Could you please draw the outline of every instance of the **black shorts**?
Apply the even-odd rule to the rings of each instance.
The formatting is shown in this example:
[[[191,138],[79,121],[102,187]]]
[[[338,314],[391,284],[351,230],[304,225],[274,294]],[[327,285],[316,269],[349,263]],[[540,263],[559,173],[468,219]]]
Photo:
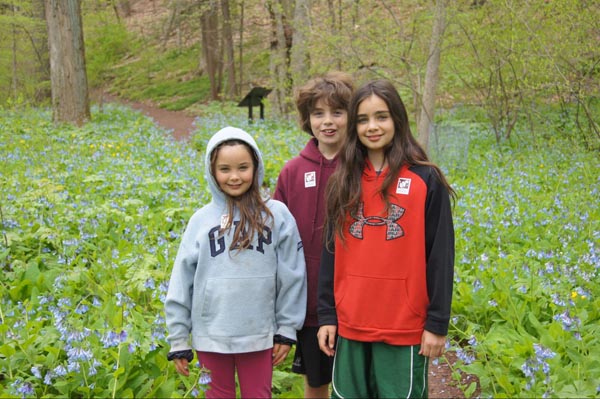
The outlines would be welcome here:
[[[297,333],[297,343],[294,360],[292,366],[292,371],[296,373],[306,375],[309,386],[316,388],[330,383],[332,378],[333,358],[326,355],[319,349],[318,341],[317,337],[318,327],[305,327]]]

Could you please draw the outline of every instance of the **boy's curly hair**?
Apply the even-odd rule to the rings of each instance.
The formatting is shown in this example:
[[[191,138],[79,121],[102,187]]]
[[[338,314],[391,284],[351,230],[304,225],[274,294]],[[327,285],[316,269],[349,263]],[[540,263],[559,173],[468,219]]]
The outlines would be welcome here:
[[[350,102],[354,89],[352,78],[349,74],[339,71],[335,71],[310,79],[307,83],[296,90],[295,100],[297,109],[299,114],[299,122],[303,131],[313,135],[310,123],[310,114],[314,111],[317,101],[322,100],[332,108],[348,110]]]

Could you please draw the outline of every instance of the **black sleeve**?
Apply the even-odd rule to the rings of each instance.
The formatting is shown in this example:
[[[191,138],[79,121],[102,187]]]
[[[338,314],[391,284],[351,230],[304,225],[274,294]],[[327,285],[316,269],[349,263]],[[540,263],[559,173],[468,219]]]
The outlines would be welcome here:
[[[191,362],[192,361],[194,357],[193,352],[192,350],[182,350],[180,351],[170,352],[167,354],[167,358],[170,362],[171,361],[175,359],[185,359],[189,362]]]
[[[427,183],[428,188],[425,213],[426,258],[427,262],[426,271],[427,287],[430,303],[428,308],[425,326],[426,330],[439,335],[447,335],[451,309],[453,287],[455,247],[451,203],[447,188],[442,184],[434,170],[430,168]]]
[[[279,334],[275,334],[277,335],[274,335],[273,340],[274,344],[282,344],[291,346],[295,344],[297,342],[296,341],[289,338],[283,336]]]
[[[330,242],[331,252],[327,247],[329,246],[324,244],[322,252],[318,284],[318,300],[317,309],[319,326],[328,325],[337,325],[337,316],[335,308],[334,289],[334,272],[335,252],[333,234],[330,234],[327,238],[326,242]],[[327,229],[327,231],[331,231],[331,229]]]

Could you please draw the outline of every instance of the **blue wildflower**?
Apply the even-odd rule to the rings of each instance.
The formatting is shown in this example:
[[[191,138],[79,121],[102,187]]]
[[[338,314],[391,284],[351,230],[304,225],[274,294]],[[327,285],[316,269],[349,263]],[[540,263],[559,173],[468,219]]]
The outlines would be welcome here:
[[[162,281],[159,285],[159,291],[162,293],[166,293],[168,291],[169,281]]]
[[[67,370],[70,372],[74,372],[78,373],[80,370],[80,363],[72,360],[69,360],[67,366]]]
[[[558,293],[554,293],[553,295],[552,293],[552,299],[553,303],[557,305],[558,306],[566,306],[566,303],[561,299],[560,298]]]
[[[31,369],[32,374],[37,378],[41,379],[42,377],[39,367],[35,366],[32,366]]]
[[[155,287],[155,283],[154,279],[150,277],[150,278],[147,279],[144,284],[144,287],[150,289],[154,289]]]
[[[550,371],[550,367],[548,363],[544,361],[540,364],[542,364],[542,371],[543,371],[545,375],[549,375]]]
[[[534,376],[537,369],[534,366],[531,360],[532,359],[528,359],[522,364],[521,369],[525,376],[525,377],[532,378],[532,380],[535,380]]]
[[[72,299],[64,297],[66,298],[60,298],[57,304],[58,304],[59,307],[70,307],[71,305],[71,300]]]
[[[67,355],[71,361],[85,361],[87,362],[93,358],[93,354],[90,350],[86,350],[82,348],[72,348],[67,351]]]
[[[58,377],[64,376],[67,374],[67,370],[63,365],[59,365],[54,368],[53,373],[56,376],[60,376]]]
[[[212,379],[209,371],[205,369],[204,369],[200,371],[199,383],[203,385],[207,385],[211,383]]]
[[[38,296],[40,306],[41,305],[42,305],[50,303],[53,301],[53,297],[50,295],[40,295],[42,296]]]
[[[460,348],[456,350],[456,354],[459,359],[466,365],[472,364],[476,357]]]
[[[35,392],[32,385],[28,382],[23,381],[20,379],[16,379],[11,385],[11,387],[15,389],[16,392],[23,395],[23,397],[34,394]]]
[[[81,342],[90,335],[90,330],[86,328],[82,329],[84,330],[76,331],[71,331],[67,334],[66,335],[66,341],[69,345],[70,344],[74,342]]]
[[[557,355],[549,349],[543,347],[542,345],[536,343],[532,346],[534,346],[534,350],[538,359],[543,360],[553,358]]]
[[[75,309],[75,313],[80,314],[84,314],[88,312],[89,308],[89,306],[85,304],[81,304]]]
[[[571,318],[569,313],[568,311],[564,311],[563,313],[555,315],[553,318],[554,320],[559,322],[562,323],[563,329],[563,330],[567,331],[571,331],[576,327],[578,327],[579,323],[579,319],[577,318]]]
[[[166,331],[164,327],[160,326],[156,326],[152,328],[152,332],[151,336],[155,339],[161,341],[165,339],[166,337]]]
[[[110,331],[104,335],[101,339],[101,343],[102,341],[104,345],[104,348],[114,347],[126,341],[127,337],[127,332],[123,330],[119,333],[114,332]]]

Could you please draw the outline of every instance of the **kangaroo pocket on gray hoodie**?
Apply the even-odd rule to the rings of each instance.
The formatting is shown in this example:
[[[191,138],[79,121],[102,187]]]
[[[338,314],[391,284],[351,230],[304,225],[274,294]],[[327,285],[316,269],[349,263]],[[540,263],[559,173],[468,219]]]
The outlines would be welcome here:
[[[275,276],[267,276],[263,277],[243,277],[211,278],[207,279],[202,304],[199,327],[209,336],[228,336],[232,337],[268,334],[274,331],[274,318],[275,308],[273,292],[276,292]]]

